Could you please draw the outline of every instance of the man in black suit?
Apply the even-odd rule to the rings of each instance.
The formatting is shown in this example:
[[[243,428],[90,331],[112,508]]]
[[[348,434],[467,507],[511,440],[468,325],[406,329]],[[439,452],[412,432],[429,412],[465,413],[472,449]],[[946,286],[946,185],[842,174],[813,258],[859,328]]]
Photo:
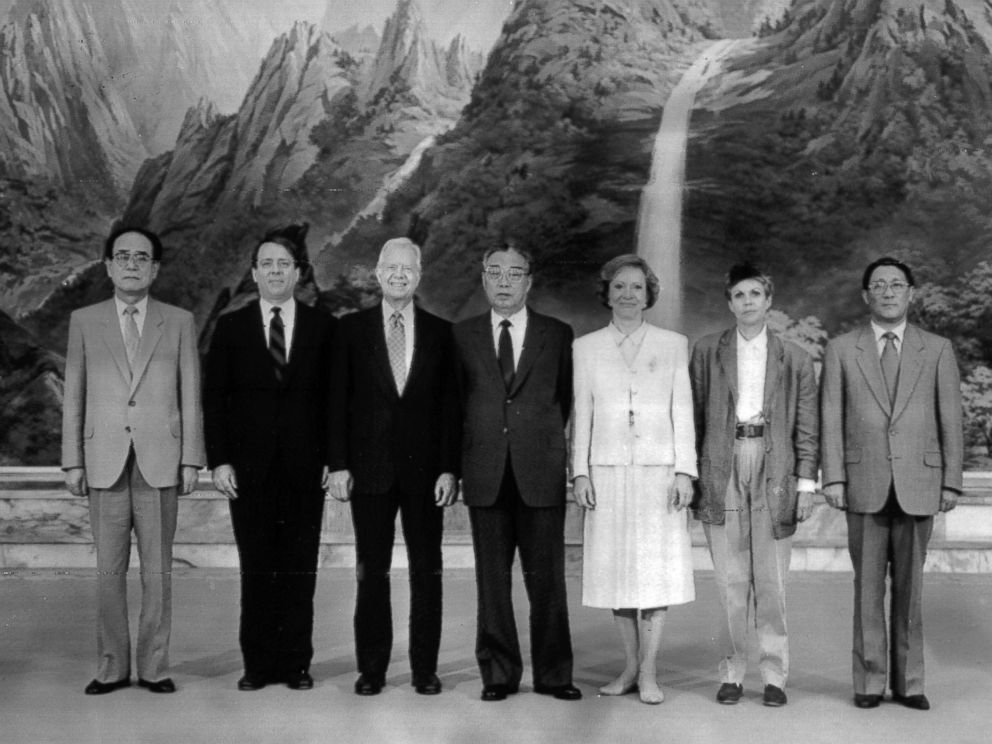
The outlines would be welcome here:
[[[284,681],[291,689],[310,689],[314,684],[308,670],[312,656],[313,605],[327,460],[327,426],[330,419],[330,365],[333,318],[294,299],[294,288],[307,261],[304,224],[269,233],[254,247],[251,271],[261,299],[219,318],[206,363],[204,402],[207,454],[216,488],[228,496],[242,571],[240,639],[245,673],[238,683],[239,690],[257,690],[272,682]]]
[[[357,566],[357,599],[354,621],[359,676],[354,689],[358,695],[377,695],[383,687],[392,645],[392,630],[389,579],[397,511],[401,517],[408,558],[411,594],[409,654],[414,688],[419,694],[439,694],[442,685],[436,673],[441,630],[443,511],[457,496],[458,422],[450,323],[415,307],[413,298],[421,276],[420,247],[404,237],[385,242],[375,272],[384,297],[379,305],[342,318],[331,374],[335,416],[330,425],[330,493],[336,500],[350,501],[356,540]]]
[[[564,700],[581,699],[581,692],[572,683],[572,657],[564,573],[564,534],[566,467],[565,429],[572,401],[572,330],[568,325],[527,308],[526,300],[531,284],[531,256],[514,246],[507,245],[488,251],[483,258],[482,282],[492,310],[454,326],[464,416],[462,458],[463,498],[470,511],[478,592],[476,653],[484,686],[482,700],[499,701],[518,691],[523,669],[511,598],[514,555],[518,548],[531,610],[530,623],[534,691]]]

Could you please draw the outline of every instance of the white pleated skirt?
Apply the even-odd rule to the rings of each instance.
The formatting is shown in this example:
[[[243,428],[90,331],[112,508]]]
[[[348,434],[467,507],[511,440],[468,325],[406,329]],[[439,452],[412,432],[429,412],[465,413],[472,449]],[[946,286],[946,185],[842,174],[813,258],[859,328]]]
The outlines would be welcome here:
[[[675,478],[670,466],[593,466],[590,475],[596,498],[596,509],[585,512],[583,564],[583,604],[590,607],[607,608],[652,608],[690,602],[695,598],[688,509],[677,511],[669,506],[669,491]]]

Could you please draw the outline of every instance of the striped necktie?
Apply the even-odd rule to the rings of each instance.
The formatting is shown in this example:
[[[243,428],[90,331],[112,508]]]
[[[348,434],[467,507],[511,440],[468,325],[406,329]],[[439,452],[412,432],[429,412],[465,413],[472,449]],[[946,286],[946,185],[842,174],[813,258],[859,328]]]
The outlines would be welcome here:
[[[269,326],[269,351],[275,363],[274,368],[276,377],[279,382],[283,381],[286,363],[285,328],[284,323],[281,317],[281,308],[277,307],[272,307],[272,317]]]
[[[890,331],[883,334],[882,337],[885,341],[881,357],[881,365],[889,396],[890,406],[894,405],[898,381],[899,363],[899,356],[895,346],[895,341],[897,337],[893,332]]]
[[[124,329],[124,343],[128,364],[132,371],[140,342],[140,336],[135,317],[138,312],[138,307],[129,304],[125,308],[123,312],[125,316]]]
[[[389,331],[387,339],[387,347],[390,364],[396,386],[398,392],[402,394],[406,379],[406,349],[405,330],[402,313],[396,311],[390,316]]]

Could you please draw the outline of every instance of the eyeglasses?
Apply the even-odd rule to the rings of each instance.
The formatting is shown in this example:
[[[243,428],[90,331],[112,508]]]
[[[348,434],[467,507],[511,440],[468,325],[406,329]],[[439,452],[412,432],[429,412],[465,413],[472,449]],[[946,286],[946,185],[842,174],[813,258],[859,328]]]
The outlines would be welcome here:
[[[518,267],[511,267],[505,270],[501,269],[499,266],[491,265],[484,268],[484,274],[492,281],[497,282],[505,276],[511,284],[519,284],[529,273],[529,271]]]
[[[136,253],[118,252],[113,255],[112,260],[118,267],[127,268],[132,261],[140,268],[144,268],[152,261],[152,257],[148,254],[143,252]]]
[[[868,284],[868,290],[875,295],[884,295],[890,289],[895,294],[900,294],[906,291],[910,285],[904,281],[898,280],[888,282],[881,280],[877,280]]]
[[[267,272],[277,268],[283,271],[288,271],[295,266],[295,262],[288,259],[281,259],[277,260],[269,259],[263,259],[257,263],[258,269]]]
[[[420,267],[414,266],[391,264],[377,266],[377,270],[385,274],[396,274],[401,273],[407,275],[412,275],[420,273]]]

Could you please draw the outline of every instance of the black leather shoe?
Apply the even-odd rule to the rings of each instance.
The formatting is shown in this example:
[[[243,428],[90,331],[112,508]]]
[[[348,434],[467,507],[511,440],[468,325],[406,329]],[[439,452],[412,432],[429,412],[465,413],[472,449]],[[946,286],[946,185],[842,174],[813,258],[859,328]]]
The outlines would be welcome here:
[[[376,680],[361,674],[354,684],[354,690],[357,695],[368,696],[376,695],[380,693],[384,684],[382,680]]]
[[[534,693],[553,696],[556,699],[568,701],[574,701],[582,698],[582,693],[578,688],[571,684],[556,686],[534,685]]]
[[[505,700],[510,694],[515,694],[518,690],[505,684],[491,684],[484,686],[481,696],[481,700],[489,702]]]
[[[238,690],[243,691],[252,691],[261,689],[266,686],[266,680],[262,677],[258,675],[247,673],[246,672],[238,682],[237,685]]]
[[[882,695],[872,694],[856,694],[854,696],[854,703],[856,707],[863,709],[878,708],[882,699]]]
[[[171,678],[165,678],[161,680],[153,682],[139,678],[137,683],[139,687],[145,688],[154,693],[172,693],[176,692],[176,686]]]
[[[117,681],[108,683],[100,682],[94,678],[85,688],[84,693],[88,695],[101,695],[110,693],[116,690],[131,686],[130,678],[124,678]]]
[[[726,682],[721,684],[716,697],[717,703],[729,705],[738,703],[742,697],[743,689],[742,685],[733,683]]]
[[[413,685],[416,693],[423,695],[436,695],[441,692],[442,686],[440,679],[436,674],[431,674],[423,677],[415,677],[413,680]]]
[[[765,686],[763,693],[763,705],[771,707],[780,707],[786,705],[787,701],[787,697],[783,689],[774,685],[769,684]]]
[[[308,690],[313,688],[314,684],[314,680],[307,670],[299,670],[290,672],[286,676],[286,683],[289,688],[295,690]]]
[[[917,710],[925,711],[930,709],[930,704],[927,698],[924,694],[918,694],[905,696],[893,693],[892,700],[904,706]]]

